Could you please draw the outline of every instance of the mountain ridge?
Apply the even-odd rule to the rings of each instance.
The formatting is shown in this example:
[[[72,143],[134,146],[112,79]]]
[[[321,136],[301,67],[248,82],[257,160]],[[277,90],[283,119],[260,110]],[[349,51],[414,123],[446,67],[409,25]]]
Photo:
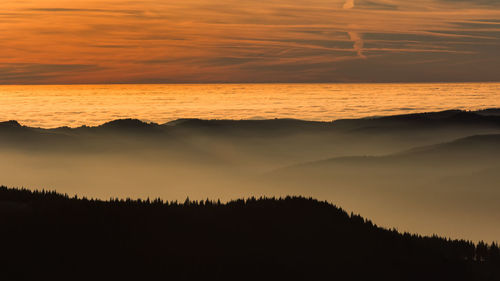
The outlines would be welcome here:
[[[434,154],[441,155],[439,149],[453,149],[457,152],[462,152],[459,154],[466,154],[471,147],[475,149],[479,148],[479,150],[487,150],[482,153],[489,153],[488,150],[497,149],[500,154],[500,134],[486,134],[484,135],[475,135],[457,139],[450,142],[446,142],[437,144],[423,146],[412,148],[407,150],[386,155],[377,156],[375,155],[364,155],[360,156],[358,155],[337,157],[308,162],[304,163],[300,163],[281,168],[282,169],[311,165],[325,164],[336,161],[346,161],[360,159],[371,159],[394,158],[412,156],[418,153]]]
[[[474,111],[451,110],[394,115],[384,116],[376,116],[352,119],[341,119],[330,121],[311,121],[299,119],[284,118],[266,119],[259,120],[247,119],[236,120],[230,119],[210,119],[188,118],[182,118],[163,123],[148,122],[132,118],[115,119],[96,126],[83,125],[78,127],[69,127],[45,128],[33,127],[22,125],[17,120],[3,121],[0,122],[0,128],[5,127],[22,127],[41,130],[77,129],[88,128],[121,128],[128,129],[132,128],[159,127],[167,127],[186,126],[190,127],[203,126],[225,126],[265,124],[269,123],[277,125],[326,126],[326,127],[335,126],[341,127],[349,123],[390,122],[405,121],[409,122],[444,121],[469,122],[478,121],[495,123],[500,121],[500,108],[492,108]]]

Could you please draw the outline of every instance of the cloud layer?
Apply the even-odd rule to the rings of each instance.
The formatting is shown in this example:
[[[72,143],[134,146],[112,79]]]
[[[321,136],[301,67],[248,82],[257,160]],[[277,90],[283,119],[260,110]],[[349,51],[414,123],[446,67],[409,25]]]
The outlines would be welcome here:
[[[215,2],[206,0],[186,0],[180,1],[140,0],[76,0],[72,1],[52,0],[7,1],[0,15],[0,84],[53,83],[150,83],[191,82],[376,82],[457,81],[500,81],[500,72],[496,70],[500,64],[500,2],[495,0],[423,0],[414,2],[399,0],[261,0],[251,1],[223,0]]]

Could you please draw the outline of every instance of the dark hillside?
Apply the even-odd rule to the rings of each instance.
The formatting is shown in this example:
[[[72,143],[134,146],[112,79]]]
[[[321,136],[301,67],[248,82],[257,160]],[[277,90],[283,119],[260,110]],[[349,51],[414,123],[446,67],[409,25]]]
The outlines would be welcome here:
[[[123,200],[99,201],[71,198],[56,193],[9,189],[2,187],[0,191],[0,215],[2,250],[0,258],[2,280],[116,280],[121,279],[158,280],[371,280],[500,280],[500,254],[496,246],[476,245],[466,241],[453,241],[435,237],[423,237],[382,229],[357,215],[351,215],[328,203],[305,198],[289,197],[283,199],[265,198],[232,201],[226,204],[208,201],[197,202],[169,203],[158,200]]]

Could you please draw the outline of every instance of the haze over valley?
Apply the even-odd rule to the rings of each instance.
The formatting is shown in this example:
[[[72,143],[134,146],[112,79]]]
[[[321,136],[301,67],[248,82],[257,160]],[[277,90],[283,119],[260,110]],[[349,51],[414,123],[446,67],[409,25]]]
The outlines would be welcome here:
[[[104,199],[111,198],[165,198],[182,201],[186,198],[228,200],[243,197],[301,195],[324,199],[371,218],[381,225],[424,234],[437,234],[451,237],[495,241],[500,235],[500,228],[496,222],[500,217],[498,182],[499,175],[500,110],[493,109],[474,112],[452,111],[361,119],[348,119],[331,122],[318,122],[289,119],[257,120],[215,120],[181,119],[163,124],[147,123],[132,119],[117,120],[93,127],[43,129],[26,127],[14,121],[0,123],[1,165],[3,184],[14,187],[56,190],[64,193]]]

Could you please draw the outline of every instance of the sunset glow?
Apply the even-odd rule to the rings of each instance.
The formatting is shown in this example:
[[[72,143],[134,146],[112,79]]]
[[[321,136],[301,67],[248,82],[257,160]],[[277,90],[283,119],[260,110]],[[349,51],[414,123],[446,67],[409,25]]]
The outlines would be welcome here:
[[[135,118],[145,121],[161,124],[181,118],[222,119],[258,119],[289,118],[318,121],[329,121],[348,118],[357,118],[447,110],[451,109],[474,110],[497,107],[500,99],[500,83],[398,84],[379,84],[213,84],[193,85],[187,84],[165,85],[38,85],[0,86],[0,120],[16,120],[24,125],[44,128],[89,126],[97,126],[109,121],[121,118]]]
[[[171,1],[148,0],[144,1],[90,0],[59,1],[55,0],[29,0],[25,1],[3,1],[0,16],[0,84],[133,83],[239,82],[365,82],[500,81],[498,51],[500,47],[500,2],[490,0],[472,1],[426,0],[417,1],[387,0],[326,1],[322,0],[222,1],[195,0]]]

